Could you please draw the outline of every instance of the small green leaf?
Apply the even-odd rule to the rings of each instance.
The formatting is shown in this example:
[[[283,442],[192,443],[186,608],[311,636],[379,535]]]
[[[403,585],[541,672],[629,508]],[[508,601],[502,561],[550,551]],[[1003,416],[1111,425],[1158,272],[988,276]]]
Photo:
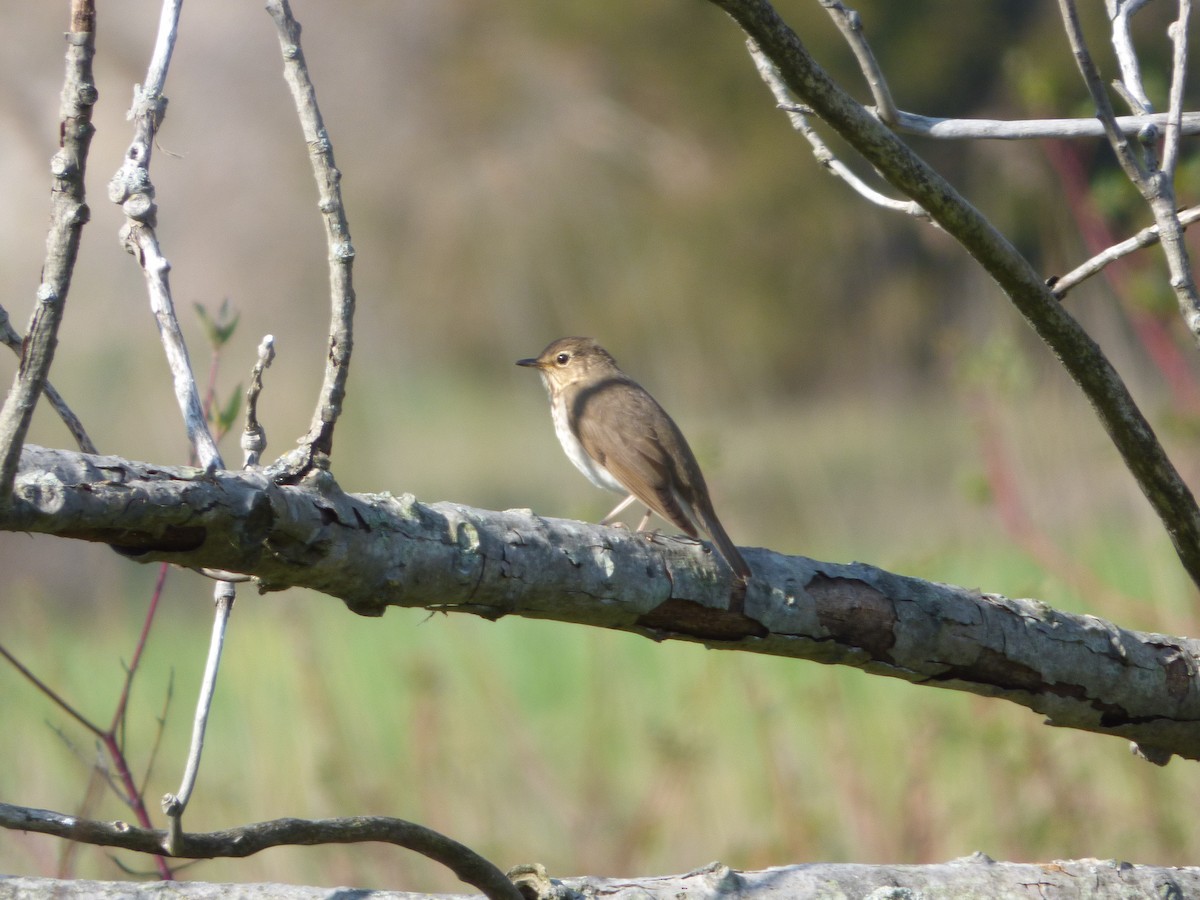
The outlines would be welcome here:
[[[234,389],[225,405],[216,412],[216,426],[218,433],[224,434],[232,428],[239,414],[243,396],[243,387],[239,384]]]
[[[211,345],[215,348],[221,348],[230,338],[236,329],[241,314],[234,311],[227,297],[222,302],[215,316],[210,315],[207,309],[203,304],[195,303],[194,307]]]

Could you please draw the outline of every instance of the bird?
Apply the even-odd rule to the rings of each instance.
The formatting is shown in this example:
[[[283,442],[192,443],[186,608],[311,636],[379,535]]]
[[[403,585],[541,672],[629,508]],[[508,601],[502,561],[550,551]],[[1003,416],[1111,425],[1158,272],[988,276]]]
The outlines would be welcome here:
[[[595,485],[627,496],[600,523],[607,524],[636,500],[648,507],[637,531],[644,531],[653,511],[694,539],[706,532],[722,558],[744,584],[752,575],[751,569],[718,520],[698,462],[678,427],[653,396],[620,369],[612,355],[591,337],[564,337],[550,343],[537,357],[517,360],[516,365],[538,370],[549,396],[555,432],[569,460]]]

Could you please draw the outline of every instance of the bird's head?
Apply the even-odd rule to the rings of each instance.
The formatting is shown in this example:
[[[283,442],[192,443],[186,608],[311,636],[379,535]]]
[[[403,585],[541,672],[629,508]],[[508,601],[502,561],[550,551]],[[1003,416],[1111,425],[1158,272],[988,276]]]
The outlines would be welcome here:
[[[518,360],[516,365],[537,369],[549,389],[561,389],[576,382],[592,380],[600,376],[609,376],[618,371],[613,357],[592,338],[580,337],[565,337],[552,342],[537,357]]]

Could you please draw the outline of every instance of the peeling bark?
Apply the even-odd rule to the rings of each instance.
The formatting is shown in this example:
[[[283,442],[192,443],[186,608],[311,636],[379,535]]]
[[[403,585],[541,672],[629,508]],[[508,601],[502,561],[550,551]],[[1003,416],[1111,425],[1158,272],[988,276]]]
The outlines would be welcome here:
[[[1135,897],[1182,898],[1200,896],[1200,868],[1141,867],[1114,860],[1091,859],[1037,863],[1002,863],[979,854],[942,864],[898,866],[826,863],[780,867],[757,871],[737,871],[717,862],[682,875],[618,878],[550,878],[541,865],[521,866],[509,873],[529,900],[570,900],[587,897],[604,897],[610,900],[672,900],[679,897],[702,900],[739,896],[796,900],[855,897],[986,897],[992,900],[1027,900],[1031,897],[1085,897],[1095,900]],[[0,878],[0,900],[34,896],[105,898],[151,897],[202,898],[225,896],[279,900],[316,900],[330,896],[330,889],[269,883],[225,885],[198,882],[158,883],[71,881],[32,877]],[[373,900],[414,900],[431,895],[388,891],[354,891]],[[466,895],[438,894],[442,900],[467,900]]]
[[[617,629],[659,640],[687,640],[715,647],[854,666],[875,674],[1009,700],[1047,716],[1046,723],[1128,738],[1150,760],[1164,764],[1173,754],[1200,760],[1200,693],[1196,676],[1200,640],[1131,631],[1095,617],[1064,613],[1033,599],[1015,599],[898,575],[861,563],[842,565],[752,548],[744,551],[754,570],[742,613],[728,611],[736,583],[707,547],[696,541],[537,516],[530,510],[489,511],[447,502],[424,503],[409,495],[343,493],[329,473],[317,471],[298,485],[275,484],[267,474],[168,467],[28,446],[23,455],[11,505],[0,511],[0,528],[108,543],[129,558],[247,574],[265,591],[304,586],[340,599],[359,615],[378,616],[394,605],[473,614],[494,620],[509,614]]]

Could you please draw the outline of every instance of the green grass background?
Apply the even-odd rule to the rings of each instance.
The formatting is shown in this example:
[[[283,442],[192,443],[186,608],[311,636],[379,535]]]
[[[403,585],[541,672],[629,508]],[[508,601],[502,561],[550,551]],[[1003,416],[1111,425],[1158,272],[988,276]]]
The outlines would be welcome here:
[[[260,596],[243,590],[234,614],[198,789],[185,821],[190,829],[207,830],[281,816],[395,815],[441,829],[505,866],[537,860],[555,874],[629,875],[683,871],[716,859],[741,868],[811,861],[916,862],[946,860],[980,850],[998,859],[1032,860],[1089,856],[1188,865],[1200,848],[1185,798],[1195,793],[1200,770],[1179,760],[1160,770],[1132,757],[1120,740],[1048,728],[1022,707],[833,668],[517,618],[494,622],[394,609],[381,619],[357,619],[332,599],[300,591]],[[971,497],[970,429],[959,410],[916,401],[863,416],[861,402],[773,414],[769,419],[700,424],[697,437],[722,451],[707,461],[730,528],[739,540],[832,559],[860,558],[902,571],[1103,615],[1129,627],[1195,634],[1195,600],[1169,550],[1097,436],[1082,421],[1030,428],[1028,399],[1010,410],[1015,465],[1027,465],[1033,431],[1071,458],[1075,477],[1099,486],[1055,535],[1092,582],[1045,570],[998,531],[991,507]],[[156,570],[125,562],[103,549],[11,534],[2,543],[24,556],[26,573],[7,593],[3,613],[5,643],[80,709],[104,722],[113,706]],[[210,622],[209,587],[199,576],[174,571],[135,689],[126,740],[135,771],[145,767],[169,685],[174,685],[157,762],[147,784],[148,804],[177,786]],[[410,440],[444,447],[423,478],[473,480],[453,457],[485,442],[514,481],[498,491],[548,514],[596,515],[606,501],[561,459],[536,384],[515,380],[512,390],[536,395],[528,424],[509,437],[491,430],[488,395],[467,391]],[[129,817],[111,793],[84,804],[96,752],[87,736],[8,668],[0,668],[5,726],[0,732],[0,795],[9,801],[108,818]],[[272,850],[246,860],[205,862],[185,870],[183,877],[455,890],[454,876],[404,850],[370,845]],[[108,851],[82,847],[64,864],[64,845],[52,838],[6,833],[0,841],[0,871],[122,876]],[[54,594],[76,567],[93,574],[92,600]],[[1131,517],[1119,528],[1090,527],[1086,510],[1126,507]],[[754,478],[781,478],[791,472],[774,505],[754,502]],[[890,474],[858,446],[906,446]],[[1068,517],[1058,500],[1028,492],[1034,518]],[[452,432],[467,438],[455,452],[437,438]],[[388,448],[386,434],[346,445]],[[120,864],[145,872],[146,861],[118,853]],[[954,463],[945,447],[958,442],[966,454]]]

